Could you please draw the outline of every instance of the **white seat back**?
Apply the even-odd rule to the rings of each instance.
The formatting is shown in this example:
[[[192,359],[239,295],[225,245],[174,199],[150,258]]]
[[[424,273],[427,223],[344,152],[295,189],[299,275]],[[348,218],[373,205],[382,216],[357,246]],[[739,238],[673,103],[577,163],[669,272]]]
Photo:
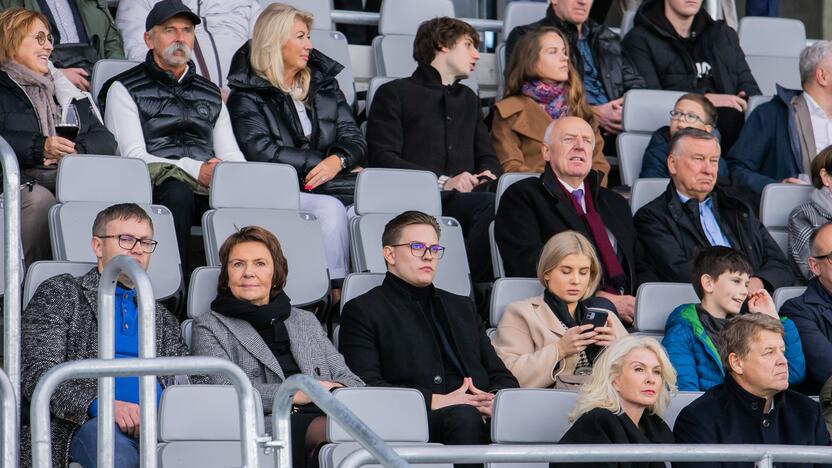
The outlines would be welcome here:
[[[574,408],[578,396],[577,392],[545,389],[505,389],[498,392],[493,404],[493,417],[491,429],[491,437],[493,442],[506,444],[519,443],[537,443],[554,444],[559,440],[569,426],[567,415]]]
[[[678,416],[682,409],[703,395],[703,392],[686,391],[684,392],[680,392],[673,396],[669,406],[665,412],[663,418],[667,425],[672,429]]]
[[[22,305],[24,309],[28,304],[41,284],[48,279],[63,274],[69,274],[76,277],[83,276],[94,267],[97,263],[60,261],[38,261],[30,265],[25,277],[23,292]]]
[[[343,283],[341,300],[340,305],[342,311],[344,305],[352,299],[362,295],[366,293],[377,286],[381,285],[386,274],[380,273],[351,273],[346,276]]]
[[[539,177],[540,173],[527,172],[517,173],[505,173],[500,176],[497,184],[495,200],[495,214],[499,204],[500,200],[505,191],[514,183],[530,177]]]
[[[671,283],[651,282],[642,284],[639,288],[636,295],[634,326],[636,330],[642,332],[663,334],[667,319],[672,311],[681,304],[696,303],[701,302],[690,283]]]
[[[504,42],[515,27],[529,24],[540,20],[546,16],[546,10],[549,6],[548,2],[513,1],[506,4],[504,12],[502,35]]]
[[[779,313],[784,304],[789,300],[801,296],[805,292],[806,288],[805,286],[793,286],[789,287],[780,287],[775,290],[772,296],[776,309]],[[785,311],[787,316],[788,311]]]
[[[767,184],[762,193],[760,208],[761,221],[785,255],[789,256],[788,221],[791,212],[800,205],[809,201],[814,187],[810,185],[784,184]]]
[[[417,390],[404,388],[351,387],[338,389],[333,392],[333,396],[348,408],[386,442],[417,442],[424,443],[428,441],[428,423],[423,394]],[[327,418],[327,440],[334,443],[355,441],[333,418]]]
[[[492,327],[497,327],[507,305],[519,300],[544,294],[544,288],[537,278],[499,278],[494,282],[492,292],[490,304],[490,322]]]
[[[744,52],[751,71],[763,94],[774,95],[776,91],[776,84],[792,89],[801,89],[801,82],[799,72],[799,56],[806,44],[806,34],[803,22],[795,19],[759,17],[745,17],[740,20],[738,32],[741,47]]]
[[[354,80],[354,76],[349,53],[349,48],[346,37],[339,31],[319,30],[313,29],[310,33],[311,38],[314,48],[323,53],[343,66],[343,68],[336,77],[340,88],[345,97],[345,99],[350,106],[355,105],[356,95]]]
[[[288,210],[299,210],[299,179],[296,171],[293,166],[286,164],[255,162],[224,162],[217,165],[214,171],[209,196],[209,201],[211,208],[254,208]]]
[[[394,169],[368,168],[359,173],[356,181],[355,204],[355,212],[359,215],[371,213],[392,213],[397,214],[410,210],[419,210],[437,218],[442,216],[442,204],[436,175],[431,172],[425,171]]]
[[[143,62],[118,59],[100,59],[94,64],[90,86],[91,94],[96,102],[103,102],[106,96],[98,96],[104,84],[111,78],[138,65]]]
[[[129,202],[141,204],[152,204],[152,187],[146,163],[139,159],[107,155],[75,154],[61,158],[58,168],[56,184],[56,198],[60,203],[75,202],[110,202],[111,204]]]
[[[622,124],[626,132],[633,132],[652,133],[661,127],[669,125],[670,121],[669,112],[673,110],[676,102],[684,93],[677,91],[635,89],[627,92],[624,98],[624,106],[622,116]]]
[[[616,140],[619,162],[619,169],[623,185],[632,187],[635,182],[639,177],[643,162],[643,158],[651,138],[651,134],[635,132],[625,132],[620,134]]]
[[[371,110],[372,102],[376,92],[383,84],[387,83],[396,79],[396,78],[384,76],[376,76],[370,79],[368,86],[366,101],[366,107],[368,116]]]
[[[312,13],[313,19],[312,30],[320,30],[327,31],[334,30],[333,23],[331,19],[332,5],[332,0],[260,0],[264,7],[271,3],[282,3],[290,5],[300,10]]]
[[[634,214],[643,206],[649,203],[665,192],[671,179],[653,178],[644,178],[642,179],[636,179],[632,186],[630,201],[632,215]]]
[[[425,21],[437,17],[455,17],[454,4],[449,0],[384,0],[381,4],[378,30],[380,35],[389,35],[393,34],[404,35],[415,35],[420,24]]]
[[[770,101],[774,96],[758,95],[756,96],[751,96],[748,100],[748,106],[746,112],[746,121],[750,117],[754,110],[759,106],[765,103]]]

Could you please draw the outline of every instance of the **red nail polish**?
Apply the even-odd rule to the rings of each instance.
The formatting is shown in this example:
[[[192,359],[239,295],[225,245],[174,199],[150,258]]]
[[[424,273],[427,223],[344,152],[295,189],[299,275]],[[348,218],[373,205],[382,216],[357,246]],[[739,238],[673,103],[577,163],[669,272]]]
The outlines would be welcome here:
[[[311,190],[311,184],[308,184],[304,185],[304,190],[308,191]]]

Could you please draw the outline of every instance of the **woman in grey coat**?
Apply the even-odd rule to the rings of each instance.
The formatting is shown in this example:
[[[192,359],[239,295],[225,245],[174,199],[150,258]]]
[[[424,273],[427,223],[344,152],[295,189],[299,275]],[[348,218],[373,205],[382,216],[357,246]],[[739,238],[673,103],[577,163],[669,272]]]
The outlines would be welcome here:
[[[283,290],[288,273],[288,266],[277,238],[271,232],[259,227],[251,226],[240,229],[226,240],[220,250],[221,271],[219,276],[217,297],[211,304],[212,312],[196,319],[193,326],[192,347],[193,354],[220,357],[234,362],[246,373],[261,396],[265,410],[270,413],[274,396],[282,382],[291,375],[302,373],[317,379],[324,388],[330,389],[346,386],[364,386],[363,382],[351,372],[312,313],[291,307],[289,299]],[[303,467],[318,444],[325,442],[325,415],[301,392],[294,395],[295,408],[291,419],[294,466]],[[225,376],[211,376],[212,383],[229,385],[230,381]]]
[[[807,259],[810,254],[810,238],[813,233],[822,226],[832,221],[832,145],[823,150],[812,160],[811,169],[812,184],[817,188],[811,193],[810,201],[799,206],[792,211],[789,217],[788,230],[788,253],[792,264],[801,272],[803,277],[807,280],[813,276],[808,267]]]

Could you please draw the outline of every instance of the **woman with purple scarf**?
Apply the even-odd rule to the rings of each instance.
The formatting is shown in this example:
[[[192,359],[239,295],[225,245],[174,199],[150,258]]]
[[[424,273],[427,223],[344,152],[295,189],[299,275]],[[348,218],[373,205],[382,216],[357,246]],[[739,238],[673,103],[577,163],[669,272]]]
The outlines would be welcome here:
[[[576,116],[582,118],[592,125],[596,133],[592,168],[603,174],[602,185],[606,186],[610,166],[603,154],[603,139],[599,133],[598,124],[585,98],[583,85],[580,77],[569,61],[568,43],[562,32],[552,27],[543,27],[522,36],[515,47],[507,66],[505,98],[496,103],[492,131],[494,146],[504,172],[542,172],[546,163],[542,158],[541,147],[544,141],[544,132],[551,121],[566,116]]]
[[[21,234],[25,260],[27,265],[35,261],[51,259],[47,213],[56,200],[53,195],[58,163],[63,156],[76,153],[97,154],[116,154],[117,146],[113,136],[102,124],[98,112],[88,94],[75,91],[77,95],[63,97],[64,88],[56,85],[49,67],[49,58],[53,50],[53,37],[49,30],[48,20],[40,13],[13,6],[0,12],[0,135],[15,151],[21,172]],[[57,130],[66,112],[59,102],[74,105],[77,116],[75,135],[58,136]]]

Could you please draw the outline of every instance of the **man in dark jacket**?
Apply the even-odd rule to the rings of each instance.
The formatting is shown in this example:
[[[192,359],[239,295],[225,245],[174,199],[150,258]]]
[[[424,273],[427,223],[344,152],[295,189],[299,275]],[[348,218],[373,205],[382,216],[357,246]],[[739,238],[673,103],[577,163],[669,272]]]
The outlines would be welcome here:
[[[507,275],[517,277],[537,277],[536,268],[543,246],[550,237],[563,231],[574,230],[580,232],[593,242],[603,266],[604,278],[601,290],[597,294],[614,302],[622,321],[629,324],[633,317],[634,295],[639,283],[636,274],[637,245],[636,234],[629,206],[625,199],[611,190],[601,187],[599,174],[591,170],[591,156],[594,145],[594,132],[588,123],[577,117],[565,117],[552,122],[545,133],[542,158],[548,162],[541,177],[524,179],[510,186],[502,196],[495,221],[495,235]]]
[[[234,138],[228,111],[222,101],[219,88],[212,82],[198,75],[191,58],[195,37],[194,28],[201,20],[179,0],[162,0],[154,6],[147,18],[145,38],[149,49],[145,62],[113,78],[104,85],[100,95],[105,96],[105,122],[116,138],[122,156],[142,159],[147,163],[153,183],[153,202],[167,207],[172,212],[183,271],[190,272],[189,261],[190,230],[208,207],[208,192],[214,168],[221,161],[246,161]]]
[[[466,242],[466,249],[474,282],[485,282],[491,279],[491,269],[488,227],[494,217],[494,194],[489,192],[495,185],[490,183],[499,176],[500,168],[488,131],[483,121],[478,97],[472,90],[458,81],[471,75],[479,58],[477,32],[468,24],[452,18],[442,17],[421,23],[414,40],[414,54],[418,67],[411,77],[388,82],[376,92],[369,114],[367,133],[370,166],[431,171],[439,177],[439,186],[442,191],[443,214],[457,219],[462,226]]]
[[[650,89],[676,90],[704,94],[718,109],[717,125],[722,135],[722,144],[727,150],[732,147],[744,122],[744,112],[747,106],[746,98],[761,93],[746,61],[736,33],[723,21],[714,21],[702,7],[702,0],[648,0],[639,8],[634,21],[634,27],[623,40],[623,47]]]
[[[809,174],[811,162],[817,154],[832,143],[832,83],[828,71],[832,65],[832,41],[819,41],[801,52],[799,63],[803,90],[790,90],[777,86],[777,96],[755,109],[744,126],[737,143],[726,158],[733,179],[739,185],[760,193],[767,184],[780,182],[801,184],[798,174]]]
[[[780,314],[791,319],[795,324],[801,337],[806,363],[806,378],[800,389],[809,394],[817,394],[820,389],[832,375],[832,302],[832,225],[827,224],[813,233],[810,239],[810,255],[807,262],[814,277],[808,282],[806,290],[802,295],[788,301],[781,307]]]
[[[387,223],[382,236],[383,254],[389,271],[382,285],[348,302],[344,307],[340,331],[340,348],[348,366],[369,386],[401,387],[414,388],[422,392],[428,412],[430,441],[448,444],[488,444],[490,440],[488,429],[494,393],[500,389],[518,387],[518,383],[495,352],[470,299],[435,288],[432,282],[445,248],[438,244],[440,229],[435,217],[416,211],[407,211]]]
[[[720,357],[727,372],[724,383],[715,386],[682,410],[673,426],[677,444],[737,444],[830,445],[830,438],[818,404],[808,397],[788,388],[788,364],[784,354],[784,330],[779,320],[764,314],[746,314],[732,319],[720,333]],[[674,467],[694,466],[698,468],[751,468],[753,463],[698,462],[694,463],[673,463]],[[832,464],[799,464],[781,464],[793,468],[828,467]]]
[[[39,286],[22,317],[22,351],[21,392],[24,398],[30,399],[39,380],[54,367],[65,362],[98,358],[97,297],[101,273],[106,265],[117,256],[127,255],[146,270],[155,247],[152,220],[142,208],[134,204],[118,204],[105,209],[97,215],[92,228],[92,246],[98,264],[83,276],[77,278],[65,274],[48,279]],[[96,466],[97,426],[98,419],[97,383],[95,379],[76,379],[60,384],[53,396],[51,410],[52,466],[67,466],[70,459],[84,466]],[[138,379],[134,377],[122,377],[115,380],[114,420],[119,429],[115,431],[115,467],[134,467],[139,465],[139,416]],[[139,312],[132,283],[122,274],[116,287],[115,310],[103,312],[115,315],[115,348],[117,358],[138,357],[137,325]],[[156,303],[156,348],[158,356],[188,356],[189,352],[175,317],[161,305]],[[23,437],[20,459],[23,467],[31,464],[30,437]],[[174,384],[174,377],[158,377],[157,398],[161,397],[162,387]]]
[[[616,134],[622,131],[621,123],[623,106],[623,95],[627,90],[647,87],[645,83],[622,50],[620,37],[602,24],[589,18],[590,11],[593,5],[593,0],[552,0],[544,18],[534,23],[513,28],[506,42],[506,63],[520,37],[530,31],[543,26],[555,27],[565,34],[569,43],[570,59],[574,67],[582,76],[588,102],[591,106],[602,127],[607,133]]]
[[[671,179],[666,192],[640,209],[635,216],[635,224],[643,252],[651,252],[645,259],[652,274],[650,279],[654,281],[687,282],[690,278],[690,263],[699,248],[720,245],[733,248],[743,253],[752,262],[753,274],[749,282],[749,293],[764,288],[771,291],[779,287],[792,285],[794,279],[790,267],[783,253],[746,202],[732,196],[716,186],[720,150],[718,140],[713,134],[694,128],[687,128],[678,131],[673,137],[667,164]]]

